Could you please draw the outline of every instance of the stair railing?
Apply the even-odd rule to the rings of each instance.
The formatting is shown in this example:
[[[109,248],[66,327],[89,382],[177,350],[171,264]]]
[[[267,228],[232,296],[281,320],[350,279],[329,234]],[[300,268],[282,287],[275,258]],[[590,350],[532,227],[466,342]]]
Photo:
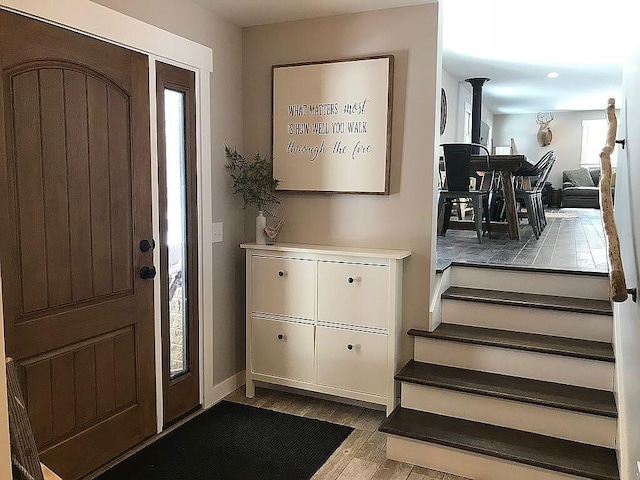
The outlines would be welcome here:
[[[613,302],[624,302],[631,294],[633,301],[636,301],[636,289],[627,289],[620,249],[620,243],[613,211],[613,200],[611,192],[611,180],[612,176],[611,155],[615,148],[618,122],[615,112],[615,99],[609,98],[606,111],[608,122],[608,127],[606,143],[600,154],[601,176],[599,185],[600,203],[608,254],[608,263],[610,283],[610,297]]]

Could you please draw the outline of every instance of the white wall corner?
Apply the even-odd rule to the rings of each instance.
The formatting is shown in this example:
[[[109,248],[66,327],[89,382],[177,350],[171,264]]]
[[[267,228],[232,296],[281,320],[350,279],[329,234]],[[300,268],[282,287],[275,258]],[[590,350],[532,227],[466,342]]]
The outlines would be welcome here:
[[[442,304],[441,297],[442,293],[448,289],[451,285],[451,270],[456,267],[451,266],[443,270],[442,274],[437,274],[435,278],[435,284],[433,297],[431,299],[429,314],[429,321],[428,330],[431,331],[435,330],[442,321],[442,317],[441,304]]]
[[[207,409],[220,402],[225,397],[245,384],[245,372],[244,370],[236,374],[217,384],[213,387],[212,394],[208,402],[202,406]]]

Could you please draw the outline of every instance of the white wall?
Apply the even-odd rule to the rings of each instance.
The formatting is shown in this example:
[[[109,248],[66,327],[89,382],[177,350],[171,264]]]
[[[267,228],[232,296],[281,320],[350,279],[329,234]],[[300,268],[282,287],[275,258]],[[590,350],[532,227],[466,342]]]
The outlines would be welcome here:
[[[400,8],[246,28],[243,32],[244,124],[245,155],[271,151],[271,66],[277,64],[362,57],[389,53],[395,55],[390,196],[323,194],[281,193],[282,206],[280,215],[285,221],[280,240],[286,242],[405,249],[414,252],[406,264],[404,279],[404,324],[401,333],[412,327],[426,327],[428,320],[430,281],[435,269],[431,269],[434,240],[434,159],[439,131],[440,66],[437,51],[439,4]],[[410,338],[402,334],[403,358],[407,359],[412,355]],[[252,220],[247,223],[247,232],[253,228]]]
[[[447,111],[447,121],[445,131],[440,137],[440,143],[462,142],[462,138],[459,138],[458,133],[460,131],[460,137],[462,136],[459,120],[461,115],[463,119],[464,105],[462,108],[462,112],[459,111],[459,85],[457,80],[443,69],[442,74],[442,87],[445,91],[447,98],[447,102],[448,106]]]
[[[458,81],[451,75],[443,69],[442,74],[442,86],[447,94],[448,106],[448,116],[447,125],[444,133],[440,138],[440,143],[457,142],[464,142],[464,122],[465,102],[472,106],[472,89],[470,84],[464,81]],[[481,120],[485,122],[492,127],[494,124],[494,114],[483,103],[481,115]]]
[[[640,94],[636,86],[640,83],[640,41],[636,40],[637,44],[635,49],[624,69],[623,90],[622,123],[617,138],[626,138],[627,142],[625,150],[619,150],[616,189],[615,217],[620,237],[621,249],[628,289],[638,287],[640,278],[640,262],[638,256],[640,249],[640,198],[637,186],[640,182],[640,101]],[[621,466],[621,479],[626,480],[636,479],[636,461],[640,460],[640,369],[640,305],[629,300],[617,305],[614,311],[615,332],[614,341],[616,359],[617,395],[619,414],[619,443]]]
[[[562,188],[562,171],[580,168],[580,157],[582,142],[582,120],[598,119],[605,118],[606,99],[603,99],[603,109],[595,111],[554,112],[554,120],[549,124],[554,137],[549,147],[539,147],[536,138],[539,126],[536,122],[536,114],[496,115],[494,119],[494,145],[501,146],[510,146],[510,139],[514,137],[517,152],[528,156],[530,160],[535,162],[547,151],[553,149],[558,157],[550,174],[549,181],[557,188]]]
[[[458,141],[463,141],[464,118],[465,102],[472,106],[472,86],[467,82],[461,81],[459,82],[458,109]],[[481,111],[481,120],[488,124],[492,128],[494,124],[494,114],[488,109],[484,103],[483,103]],[[491,148],[491,138],[489,145]]]

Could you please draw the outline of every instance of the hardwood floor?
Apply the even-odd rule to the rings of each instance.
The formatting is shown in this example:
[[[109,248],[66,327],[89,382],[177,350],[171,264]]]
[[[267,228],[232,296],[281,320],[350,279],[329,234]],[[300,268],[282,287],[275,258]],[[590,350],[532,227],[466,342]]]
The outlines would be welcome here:
[[[494,233],[491,239],[484,237],[482,245],[477,242],[475,231],[448,230],[445,237],[437,236],[437,268],[442,270],[452,262],[462,262],[483,263],[497,265],[518,265],[545,268],[552,268],[593,272],[607,272],[606,250],[600,210],[583,208],[567,209],[547,208],[547,226],[537,240],[525,219],[521,223],[521,240],[510,240],[507,233]]]
[[[350,435],[314,476],[311,480],[467,480],[462,477],[391,460],[386,458],[386,435],[377,431],[378,427],[384,418],[384,412],[281,391],[257,387],[255,397],[250,399],[245,397],[243,386],[227,396],[225,400],[241,403],[309,418],[314,418],[330,422],[351,426],[355,429]]]

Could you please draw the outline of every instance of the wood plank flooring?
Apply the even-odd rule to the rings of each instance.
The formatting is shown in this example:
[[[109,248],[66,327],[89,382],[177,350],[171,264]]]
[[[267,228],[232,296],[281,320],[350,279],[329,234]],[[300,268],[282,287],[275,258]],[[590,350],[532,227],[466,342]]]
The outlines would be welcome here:
[[[483,263],[497,265],[521,265],[544,268],[553,268],[593,272],[607,272],[606,249],[600,210],[583,208],[563,209],[547,209],[547,225],[538,240],[525,220],[520,223],[521,240],[509,240],[507,233],[494,233],[491,239],[484,237],[482,245],[478,243],[475,231],[448,230],[445,237],[437,236],[437,269],[443,269],[453,261],[462,262]]]
[[[245,389],[241,387],[226,397],[225,400],[241,403],[309,418],[313,418],[350,426],[355,429],[313,477],[312,480],[468,480],[458,476],[391,460],[386,458],[386,435],[376,431],[385,417],[384,412],[281,391],[257,387],[254,399],[245,398]]]

